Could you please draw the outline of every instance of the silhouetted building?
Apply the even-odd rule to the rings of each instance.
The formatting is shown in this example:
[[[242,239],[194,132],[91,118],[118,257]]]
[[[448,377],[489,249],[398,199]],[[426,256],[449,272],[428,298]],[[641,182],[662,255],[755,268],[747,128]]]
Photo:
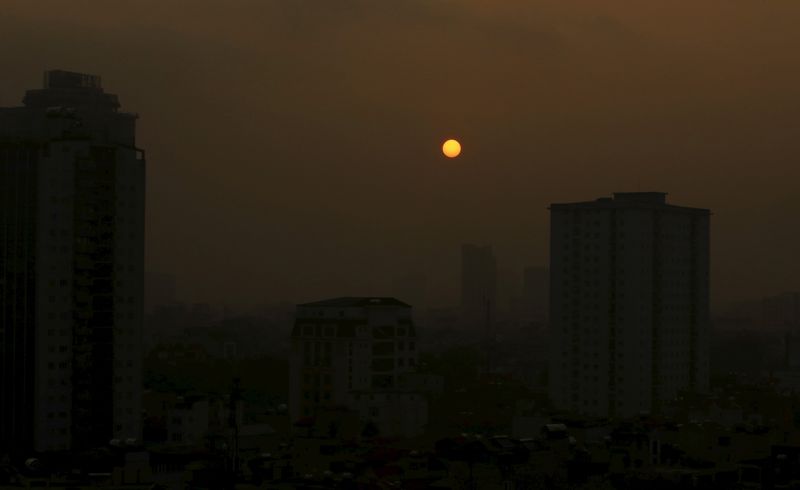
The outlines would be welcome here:
[[[63,71],[45,72],[44,88],[26,91],[22,107],[0,108],[0,240],[3,258],[0,263],[0,451],[56,450],[106,445],[110,439],[141,439],[141,329],[143,309],[143,262],[145,161],[143,151],[135,147],[135,114],[120,112],[117,96],[103,92],[99,77]]]
[[[461,314],[463,324],[469,328],[476,330],[490,327],[495,315],[497,300],[497,264],[491,246],[480,246],[469,244],[463,244],[461,250]]]
[[[318,415],[319,411],[341,407],[359,411],[363,418],[371,420],[378,425],[382,434],[401,428],[406,434],[420,429],[425,420],[419,419],[421,411],[427,414],[425,399],[411,392],[399,383],[399,375],[415,371],[417,362],[416,335],[410,306],[393,298],[357,297],[346,297],[298,305],[292,340],[290,363],[290,386],[289,409],[292,422]],[[398,420],[404,411],[410,416],[411,420]],[[401,405],[404,410],[396,410]]]
[[[680,390],[705,391],[708,386],[709,262],[709,210],[667,205],[664,192],[615,193],[613,198],[602,198],[595,201],[551,205],[551,269],[549,390],[552,401],[557,408],[596,416],[631,416],[643,412],[658,412],[661,402],[674,398]]]

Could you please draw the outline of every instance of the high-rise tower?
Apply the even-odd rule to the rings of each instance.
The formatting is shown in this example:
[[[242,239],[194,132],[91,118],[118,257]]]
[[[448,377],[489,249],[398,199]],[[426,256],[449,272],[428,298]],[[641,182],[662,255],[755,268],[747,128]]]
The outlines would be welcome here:
[[[708,385],[709,271],[709,210],[669,205],[663,192],[615,193],[613,198],[602,198],[595,201],[551,205],[550,368],[549,388],[551,400],[556,408],[597,416],[631,416],[643,412],[658,412],[662,403],[673,398],[682,390],[705,391]]]
[[[44,88],[27,91],[21,107],[0,108],[0,394],[0,451],[45,451],[91,447],[107,444],[110,439],[140,439],[141,429],[141,331],[143,306],[145,158],[135,142],[135,114],[121,112],[117,96],[103,92],[99,77],[57,70],[44,73]]]

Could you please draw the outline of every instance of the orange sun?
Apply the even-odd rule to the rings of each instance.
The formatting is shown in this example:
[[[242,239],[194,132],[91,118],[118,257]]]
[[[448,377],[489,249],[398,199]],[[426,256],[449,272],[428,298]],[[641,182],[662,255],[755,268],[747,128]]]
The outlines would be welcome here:
[[[453,139],[449,139],[442,144],[442,150],[443,154],[449,158],[454,158],[458,156],[461,152],[461,144],[457,140]]]

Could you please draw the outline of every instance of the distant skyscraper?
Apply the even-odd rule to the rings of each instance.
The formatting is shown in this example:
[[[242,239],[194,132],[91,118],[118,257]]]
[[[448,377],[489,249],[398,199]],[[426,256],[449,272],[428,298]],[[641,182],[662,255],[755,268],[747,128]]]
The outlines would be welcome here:
[[[111,439],[141,438],[141,329],[143,310],[143,262],[145,161],[143,152],[135,147],[135,114],[120,112],[117,96],[103,92],[99,77],[62,71],[45,72],[44,88],[26,91],[23,107],[0,108],[0,264],[0,451],[57,450],[105,445]]]
[[[556,408],[597,416],[632,416],[644,411],[657,413],[663,401],[674,398],[680,390],[705,391],[708,386],[709,270],[709,210],[667,205],[664,193],[645,192],[641,193],[615,193],[613,198],[551,206],[550,397]]]
[[[472,329],[479,329],[489,327],[494,318],[497,305],[497,264],[491,246],[480,246],[469,244],[463,244],[461,251],[461,314],[464,325]]]
[[[289,408],[292,421],[315,416],[322,410],[343,407],[362,412],[363,418],[372,420],[381,427],[382,434],[402,427],[403,434],[414,434],[424,425],[428,407],[420,396],[403,389],[399,382],[403,374],[415,371],[417,362],[416,333],[410,306],[393,298],[346,297],[298,305],[295,324],[292,334],[292,347],[290,361],[290,391]]]

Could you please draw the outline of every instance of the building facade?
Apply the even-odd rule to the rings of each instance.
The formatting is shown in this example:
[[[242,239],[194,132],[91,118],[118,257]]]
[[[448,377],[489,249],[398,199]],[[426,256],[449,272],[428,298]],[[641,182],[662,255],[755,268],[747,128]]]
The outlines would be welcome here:
[[[28,90],[20,107],[0,108],[0,242],[2,249],[0,280],[0,451],[44,451],[83,448],[107,444],[110,439],[141,439],[141,331],[143,308],[145,154],[135,145],[135,114],[120,112],[117,96],[103,92],[99,77],[63,71],[46,72],[43,89]]]
[[[615,193],[613,198],[602,198],[595,201],[551,205],[549,372],[550,399],[555,408],[598,417],[630,417],[643,412],[657,413],[662,402],[673,398],[682,390],[702,392],[707,390],[709,379],[708,341],[709,315],[709,210],[669,205],[664,193],[647,192],[643,193]]]
[[[304,418],[315,417],[318,411],[343,407],[358,411],[366,418],[378,424],[384,420],[395,420],[396,414],[389,414],[386,401],[393,399],[408,404],[425,401],[420,395],[416,401],[400,381],[401,375],[415,371],[417,363],[416,333],[410,306],[393,298],[358,297],[354,298],[340,298],[298,305],[293,331],[290,364],[290,391],[289,408],[291,420],[295,422]],[[384,434],[393,429],[387,425],[381,428]],[[405,430],[408,424],[398,425]]]

